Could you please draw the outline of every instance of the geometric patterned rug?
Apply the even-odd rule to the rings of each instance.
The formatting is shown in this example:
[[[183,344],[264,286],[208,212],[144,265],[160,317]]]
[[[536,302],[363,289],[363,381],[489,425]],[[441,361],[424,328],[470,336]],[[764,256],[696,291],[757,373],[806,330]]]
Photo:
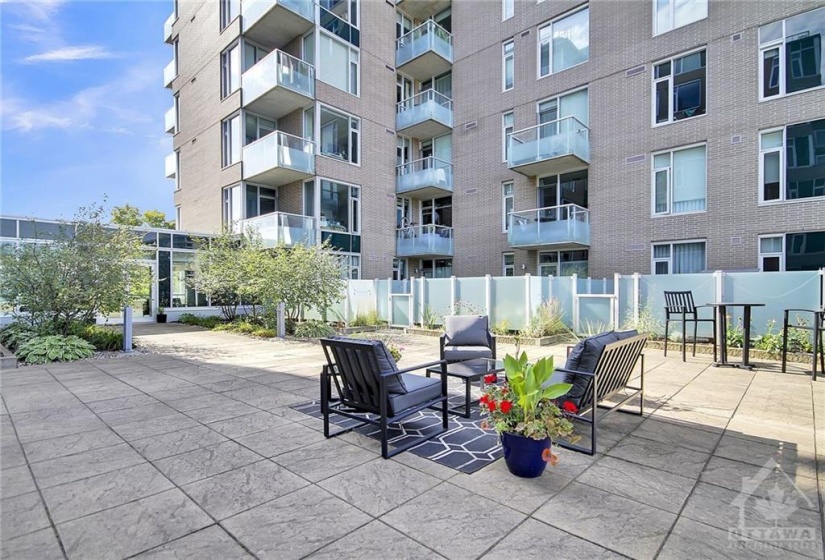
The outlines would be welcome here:
[[[502,454],[499,437],[494,430],[483,430],[480,426],[482,419],[477,408],[472,408],[471,418],[464,418],[449,414],[448,431],[408,450],[407,451],[453,469],[469,474],[482,468],[499,458]],[[440,411],[426,410],[413,415],[400,424],[390,425],[390,446],[402,444],[410,438],[418,437],[441,423]],[[290,406],[295,410],[317,418],[322,418],[319,400]],[[333,414],[329,417],[331,423],[343,428],[357,425],[359,421]],[[379,440],[380,431],[378,427],[368,424],[353,431]],[[452,402],[451,407],[459,403]]]

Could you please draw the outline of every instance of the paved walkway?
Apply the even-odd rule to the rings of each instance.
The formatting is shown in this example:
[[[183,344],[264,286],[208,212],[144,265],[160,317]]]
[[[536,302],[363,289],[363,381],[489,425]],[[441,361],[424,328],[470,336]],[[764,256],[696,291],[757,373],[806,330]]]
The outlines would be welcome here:
[[[139,327],[139,342],[158,353],[19,369],[0,376],[2,445],[0,450],[2,558],[245,558],[479,558],[549,557],[564,558],[713,558],[823,558],[823,493],[825,489],[825,448],[825,379],[813,384],[805,375],[781,374],[773,363],[755,372],[710,368],[708,357],[664,359],[660,351],[647,351],[649,411],[644,418],[614,414],[601,426],[600,453],[593,457],[561,450],[561,463],[533,481],[512,477],[500,460],[470,476],[407,453],[385,462],[376,442],[355,433],[325,441],[319,421],[291,410],[290,405],[317,397],[321,347],[304,343],[259,340],[173,325]],[[437,353],[437,338],[404,337],[404,365],[429,360]],[[527,349],[532,358],[548,352],[562,360],[565,348]],[[729,531],[745,531],[750,539],[731,540]]]

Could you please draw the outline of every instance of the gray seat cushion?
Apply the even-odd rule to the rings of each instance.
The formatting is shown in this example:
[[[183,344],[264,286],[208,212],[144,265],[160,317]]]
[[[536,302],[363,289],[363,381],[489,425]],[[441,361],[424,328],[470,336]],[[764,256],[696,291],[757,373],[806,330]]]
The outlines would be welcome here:
[[[487,316],[447,316],[445,319],[445,341],[447,345],[454,346],[486,346],[489,344],[488,339],[488,329],[489,325]]]
[[[340,340],[352,343],[356,343],[374,347],[380,373],[385,373],[398,371],[397,364],[389,351],[383,341],[377,340],[357,339],[345,337],[334,337],[335,340]],[[405,394],[407,390],[401,375],[396,375],[386,377],[387,388],[389,393]]]
[[[437,398],[441,396],[441,378],[429,378],[412,374],[400,374],[407,391],[403,394],[392,393],[389,398],[390,415],[394,416],[403,411],[412,407]]]
[[[486,346],[444,346],[444,359],[450,362],[462,361],[477,358],[492,358],[492,350]]]

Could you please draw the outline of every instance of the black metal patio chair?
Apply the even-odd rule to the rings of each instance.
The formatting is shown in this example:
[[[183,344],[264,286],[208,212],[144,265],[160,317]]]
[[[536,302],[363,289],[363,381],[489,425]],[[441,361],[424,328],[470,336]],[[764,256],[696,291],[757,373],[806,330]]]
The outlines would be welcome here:
[[[321,407],[324,425],[324,434],[327,438],[337,436],[367,424],[372,424],[380,428],[382,456],[387,459],[446,431],[448,427],[448,415],[446,361],[440,360],[399,370],[394,360],[382,341],[341,338],[326,338],[320,340],[328,363],[323,368],[321,376]],[[441,427],[389,450],[389,425],[398,423],[424,409],[440,405],[442,414]],[[331,434],[329,418],[331,413],[358,420],[362,423]],[[441,364],[440,379],[414,375],[409,372],[434,367]],[[332,396],[333,382],[337,392],[337,399]]]
[[[708,322],[712,324],[713,361],[717,362],[716,317],[716,311],[709,306],[701,305],[695,305],[691,291],[664,291],[665,305],[665,332],[664,355],[667,356],[669,322],[681,322],[682,330],[682,357],[684,362],[686,359],[687,323],[693,323],[694,328],[692,357],[696,355],[698,327],[699,322]],[[698,314],[700,308],[708,308],[712,310],[711,318],[699,318]]]
[[[817,377],[817,354],[819,355],[820,365],[820,370],[825,374],[825,342],[823,342],[823,334],[825,334],[825,305],[821,310],[807,309],[784,309],[783,334],[782,363],[782,372],[786,372],[789,333],[789,329],[798,329],[813,332],[813,345],[812,350],[813,358],[812,373],[811,371],[812,380],[816,381]],[[796,324],[791,324],[789,320],[789,314],[792,312],[796,314],[799,320],[799,313],[811,314],[812,318],[811,323],[802,324],[798,320]]]

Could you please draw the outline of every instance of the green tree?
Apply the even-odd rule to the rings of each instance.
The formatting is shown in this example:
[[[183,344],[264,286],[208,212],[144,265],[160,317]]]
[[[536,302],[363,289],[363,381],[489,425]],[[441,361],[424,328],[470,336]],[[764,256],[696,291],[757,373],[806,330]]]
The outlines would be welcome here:
[[[58,232],[49,235],[50,243],[23,243],[0,247],[0,299],[24,311],[15,318],[37,328],[44,327],[56,334],[69,334],[73,322],[93,320],[99,314],[117,312],[130,301],[129,286],[142,271],[134,262],[143,254],[139,237],[125,226],[114,228],[105,226],[102,220],[105,213],[99,205],[79,209],[73,221],[63,224]]]
[[[148,210],[143,213],[143,223],[149,227],[169,229],[175,229],[176,225],[174,221],[167,221],[165,213],[157,210]]]
[[[141,226],[143,222],[139,208],[128,204],[124,204],[126,205],[113,207],[111,213],[111,220],[113,224],[124,226]]]

